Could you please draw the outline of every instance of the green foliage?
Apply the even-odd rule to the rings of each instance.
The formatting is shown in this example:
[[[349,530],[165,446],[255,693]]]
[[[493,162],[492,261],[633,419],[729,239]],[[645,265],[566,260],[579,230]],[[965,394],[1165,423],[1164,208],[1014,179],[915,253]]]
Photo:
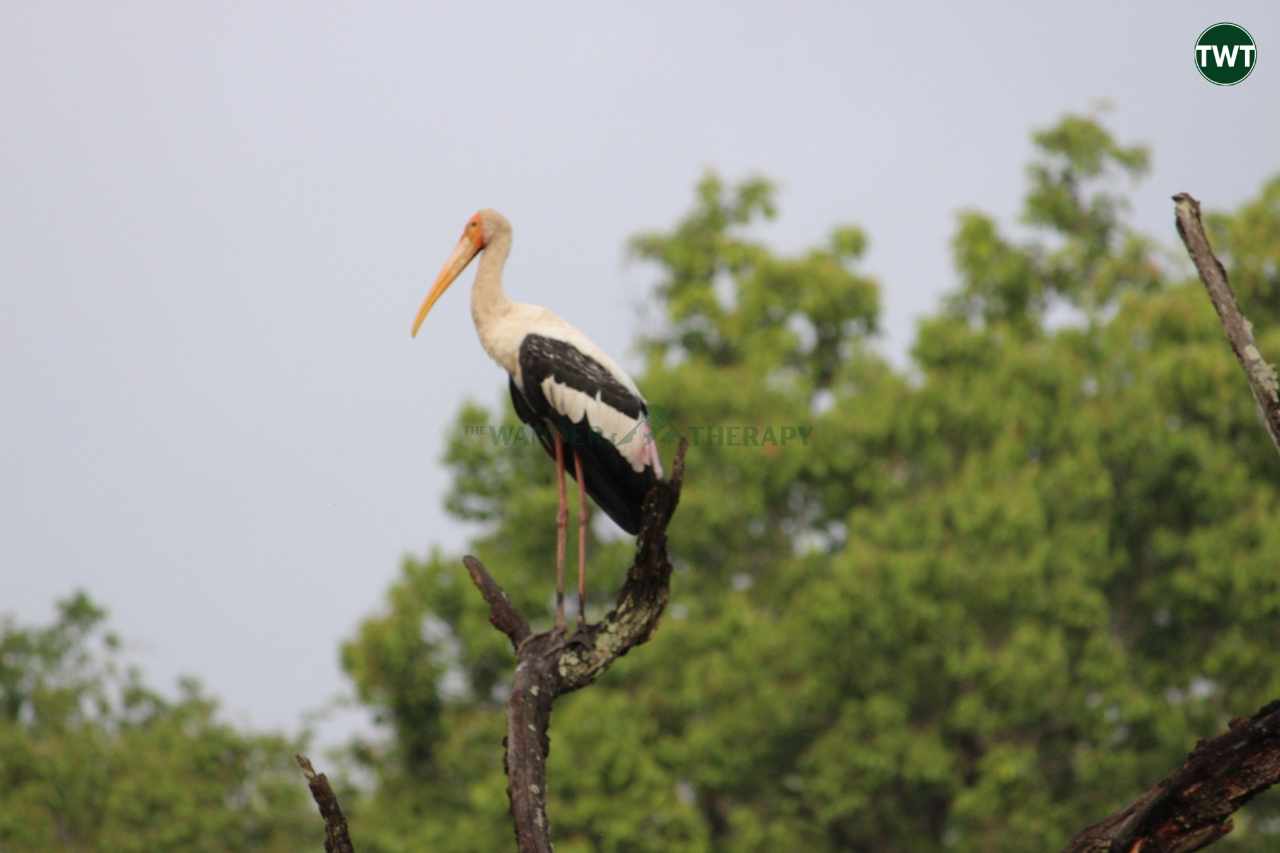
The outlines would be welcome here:
[[[166,699],[144,685],[135,671],[121,668],[116,637],[104,629],[105,613],[82,593],[59,603],[57,620],[48,626],[26,627],[0,620],[0,851],[29,851],[292,851],[319,836],[319,825],[306,808],[305,789],[290,758],[299,745],[279,736],[246,734],[217,719],[216,706],[193,681],[183,682],[177,699]]]
[[[1147,150],[1121,145],[1095,120],[1070,116],[1036,136],[1020,241],[982,212],[961,213],[953,245],[960,286],[920,327],[907,372],[874,355],[879,290],[857,266],[868,239],[857,227],[840,227],[814,249],[783,257],[752,236],[776,211],[772,185],[756,178],[731,187],[712,174],[699,183],[692,210],[670,230],[637,236],[631,250],[656,270],[664,331],[645,340],[644,386],[669,455],[678,433],[693,436],[685,496],[671,536],[678,562],[671,609],[653,642],[622,661],[598,684],[557,704],[553,728],[551,816],[561,851],[764,850],[1045,851],[1124,802],[1173,767],[1195,741],[1280,694],[1272,653],[1280,644],[1280,535],[1275,458],[1208,302],[1184,265],[1171,272],[1153,241],[1129,227],[1118,179],[1146,171]],[[503,687],[510,656],[452,555],[407,560],[383,614],[368,619],[343,656],[362,697],[384,712],[389,738],[360,752],[377,785],[354,809],[365,847],[374,851],[502,849],[510,843],[500,759]],[[497,422],[487,409],[466,407],[445,459],[455,475],[449,510],[479,525],[474,546],[525,610],[549,618],[555,494],[540,448],[489,442],[475,432]],[[1236,213],[1210,219],[1265,352],[1280,354],[1280,177]],[[1264,797],[1239,817],[1230,850],[1271,849],[1276,806]],[[591,540],[593,586],[600,601],[627,562],[627,542]],[[807,427],[806,440],[749,446],[713,440],[712,427]]]

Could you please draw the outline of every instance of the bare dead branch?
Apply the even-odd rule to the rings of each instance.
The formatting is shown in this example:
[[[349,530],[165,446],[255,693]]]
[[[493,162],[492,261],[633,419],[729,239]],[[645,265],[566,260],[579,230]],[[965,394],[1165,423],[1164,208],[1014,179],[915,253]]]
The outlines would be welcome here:
[[[337,798],[325,774],[316,772],[306,756],[299,754],[294,756],[303,773],[325,824],[325,853],[354,853],[354,847],[350,838],[346,819],[342,811]]]
[[[490,623],[508,637],[512,644],[513,650],[517,650],[522,642],[529,637],[531,630],[527,620],[514,608],[506,594],[491,576],[479,560],[472,556],[468,555],[463,557],[463,562],[468,571],[473,582],[490,608]]]
[[[1181,853],[1202,849],[1232,831],[1231,815],[1260,793],[1280,780],[1280,700],[1261,708],[1252,718],[1233,720],[1228,731],[1212,739],[1199,742],[1180,768],[1147,791],[1130,806],[1079,833],[1065,849],[1067,853],[1137,853],[1142,850]]]
[[[1181,767],[1127,807],[1076,835],[1065,849],[1066,853],[1186,853],[1204,848],[1228,834],[1233,826],[1231,815],[1258,794],[1280,781],[1280,699],[1260,709],[1252,718],[1234,720],[1226,733],[1199,743]],[[1177,229],[1216,310],[1229,342],[1245,374],[1269,435],[1280,452],[1280,393],[1275,370],[1262,357],[1255,344],[1250,323],[1239,310],[1224,267],[1213,252],[1202,223],[1199,202],[1185,192],[1173,196]]]
[[[527,620],[517,611],[481,563],[472,556],[464,559],[469,574],[490,607],[490,622],[511,639],[516,653],[516,666],[507,711],[504,765],[508,779],[508,793],[517,843],[521,853],[550,853],[552,846],[546,807],[546,764],[550,746],[548,734],[553,701],[559,696],[589,685],[618,658],[651,637],[668,601],[671,567],[666,548],[666,530],[679,501],[687,441],[680,442],[670,479],[656,484],[644,501],[642,530],[637,540],[636,555],[614,607],[599,624],[581,626],[570,635],[556,629],[531,636]]]
[[[1231,347],[1243,369],[1267,430],[1276,447],[1280,452],[1280,386],[1275,368],[1264,360],[1255,343],[1251,325],[1240,311],[1223,266],[1213,252],[1202,223],[1199,202],[1187,193],[1173,195],[1177,229],[1218,314]]]

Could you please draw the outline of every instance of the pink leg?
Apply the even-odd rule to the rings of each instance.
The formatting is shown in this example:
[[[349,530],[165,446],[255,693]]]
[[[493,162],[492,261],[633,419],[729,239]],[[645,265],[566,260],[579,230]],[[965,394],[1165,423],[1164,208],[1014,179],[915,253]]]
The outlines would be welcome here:
[[[578,541],[578,560],[579,564],[578,581],[578,623],[582,626],[586,621],[585,562],[585,541],[587,532],[588,516],[589,511],[586,499],[582,466],[579,455],[575,449],[574,453],[575,473],[579,492]]]
[[[555,624],[557,629],[565,629],[564,599],[564,576],[567,529],[567,503],[563,441],[558,431],[553,428],[558,496],[556,562],[556,611]]]

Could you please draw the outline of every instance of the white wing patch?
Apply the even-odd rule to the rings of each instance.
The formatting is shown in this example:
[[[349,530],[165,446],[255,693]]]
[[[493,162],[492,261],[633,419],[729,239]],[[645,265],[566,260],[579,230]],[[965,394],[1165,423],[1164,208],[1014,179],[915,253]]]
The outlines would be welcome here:
[[[544,397],[552,408],[577,425],[586,419],[590,427],[611,443],[636,472],[642,472],[646,466],[652,465],[658,478],[662,476],[659,458],[649,425],[642,416],[638,420],[606,404],[597,396],[593,396],[560,382],[552,375],[542,380],[541,389]]]

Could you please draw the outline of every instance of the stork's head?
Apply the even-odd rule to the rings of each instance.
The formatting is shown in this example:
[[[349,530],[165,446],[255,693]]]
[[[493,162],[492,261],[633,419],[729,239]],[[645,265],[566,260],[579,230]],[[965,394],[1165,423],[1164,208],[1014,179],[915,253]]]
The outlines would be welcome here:
[[[468,221],[453,253],[445,263],[430,291],[421,306],[413,325],[411,334],[415,336],[433,305],[465,269],[474,258],[497,238],[510,236],[511,228],[509,221],[498,211],[486,208],[475,213]]]

